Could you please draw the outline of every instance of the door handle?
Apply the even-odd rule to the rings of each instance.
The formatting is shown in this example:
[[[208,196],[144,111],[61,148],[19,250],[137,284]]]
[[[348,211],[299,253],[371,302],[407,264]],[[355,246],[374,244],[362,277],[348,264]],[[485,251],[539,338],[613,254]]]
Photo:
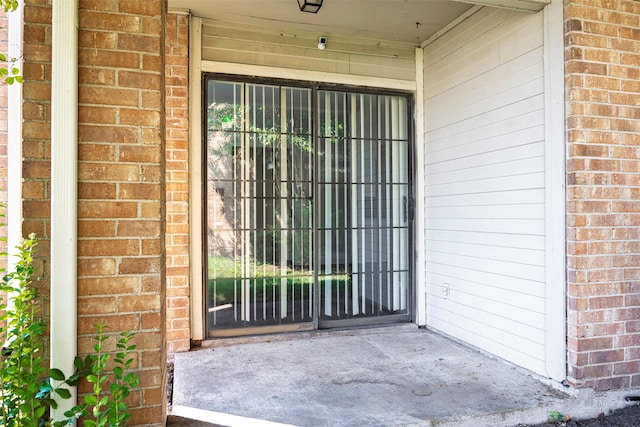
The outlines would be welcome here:
[[[404,222],[407,222],[408,218],[408,201],[407,196],[404,196],[403,199],[403,216]]]

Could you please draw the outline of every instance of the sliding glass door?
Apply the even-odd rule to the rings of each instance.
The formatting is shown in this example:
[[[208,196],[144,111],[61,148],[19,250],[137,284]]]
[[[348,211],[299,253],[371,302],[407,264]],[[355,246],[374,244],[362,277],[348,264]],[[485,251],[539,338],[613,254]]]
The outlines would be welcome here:
[[[409,172],[408,105],[405,97],[326,91],[320,91],[318,95],[319,130],[318,135],[318,202],[320,206],[318,220],[318,279],[320,295],[320,325],[358,324],[355,319],[408,314],[409,286],[409,211],[410,207]]]
[[[221,80],[214,77],[206,79],[206,148],[205,252],[208,336],[219,336],[305,329],[395,320],[408,320],[410,269],[409,255],[410,215],[408,104],[407,97],[320,90],[315,88]]]

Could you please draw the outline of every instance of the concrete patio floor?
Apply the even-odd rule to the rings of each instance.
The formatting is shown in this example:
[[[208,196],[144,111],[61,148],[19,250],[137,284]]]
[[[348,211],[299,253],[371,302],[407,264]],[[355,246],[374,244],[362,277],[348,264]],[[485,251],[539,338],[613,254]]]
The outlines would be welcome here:
[[[545,421],[552,410],[571,415],[573,419],[588,418],[626,405],[624,398],[631,391],[597,394],[589,390],[571,390],[543,381],[527,371],[410,324],[369,329],[290,334],[219,341],[212,347],[174,355],[173,413],[168,420],[168,426],[337,426],[514,426],[520,423],[535,423]]]

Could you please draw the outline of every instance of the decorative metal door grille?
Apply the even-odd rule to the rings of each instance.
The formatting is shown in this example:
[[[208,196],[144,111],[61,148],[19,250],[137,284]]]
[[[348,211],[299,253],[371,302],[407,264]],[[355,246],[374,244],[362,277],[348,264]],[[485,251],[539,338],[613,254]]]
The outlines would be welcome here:
[[[207,316],[209,335],[228,335],[287,329],[311,328],[349,320],[399,314],[408,319],[410,270],[409,253],[410,214],[408,104],[406,97],[320,90],[311,88],[237,82],[208,78],[206,82],[206,267]]]

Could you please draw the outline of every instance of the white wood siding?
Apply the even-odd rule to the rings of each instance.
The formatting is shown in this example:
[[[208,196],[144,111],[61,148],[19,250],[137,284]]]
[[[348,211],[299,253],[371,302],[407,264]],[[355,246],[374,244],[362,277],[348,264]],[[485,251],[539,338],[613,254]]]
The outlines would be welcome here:
[[[203,20],[202,51],[202,60],[212,61],[324,72],[348,75],[415,81],[415,46],[412,44],[333,35],[325,33],[282,30],[267,27],[239,25],[235,23],[216,20]],[[321,51],[317,46],[319,36],[327,36],[327,49]]]
[[[427,320],[429,326],[541,374],[545,372],[545,157],[543,46],[543,13],[527,14],[502,9],[482,8],[455,28],[426,47],[424,53],[425,115],[425,209]],[[445,298],[443,289],[446,283],[450,288],[449,298]]]

